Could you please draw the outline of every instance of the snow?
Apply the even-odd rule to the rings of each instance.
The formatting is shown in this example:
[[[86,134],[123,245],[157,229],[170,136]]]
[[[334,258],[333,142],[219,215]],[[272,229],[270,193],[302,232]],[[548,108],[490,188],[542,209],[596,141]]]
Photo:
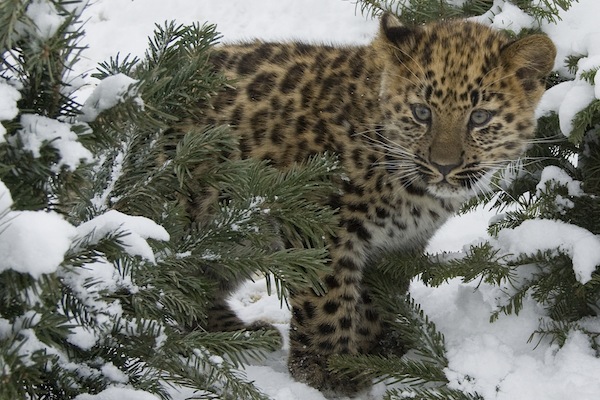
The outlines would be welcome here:
[[[445,374],[453,387],[475,391],[483,395],[485,400],[576,399],[591,400],[600,398],[600,361],[586,336],[573,330],[562,348],[543,340],[530,344],[529,337],[547,315],[537,302],[526,296],[520,315],[500,315],[496,322],[489,323],[490,314],[503,304],[508,288],[453,280],[434,289],[417,282],[412,283],[411,294],[445,336],[449,366]],[[156,0],[95,0],[84,13],[87,35],[83,41],[90,47],[75,71],[89,73],[101,62],[118,53],[142,56],[155,24],[174,19],[181,23],[216,22],[227,43],[257,37],[266,40],[296,39],[342,43],[367,43],[377,31],[377,23],[355,14],[355,3],[342,0],[253,0],[224,0],[218,3],[187,0],[171,0],[168,7]],[[153,262],[154,254],[145,239],[169,240],[167,232],[150,220],[109,211],[75,228],[55,213],[10,211],[12,201],[6,185],[0,183],[0,270],[13,269],[38,277],[46,273],[58,272],[86,303],[99,312],[96,323],[100,328],[122,312],[119,302],[107,303],[99,300],[98,290],[137,289],[132,283],[123,279],[111,263],[101,259],[69,274],[59,268],[66,251],[81,239],[97,241],[114,232],[128,233],[121,238],[129,253]],[[582,79],[581,73],[600,66],[600,27],[597,23],[600,7],[598,0],[578,0],[556,25],[543,23],[542,28],[558,46],[557,71],[576,80],[562,83],[546,93],[538,110],[538,116],[557,111],[564,135],[571,133],[573,116],[594,99],[600,99],[598,86]],[[497,245],[509,249],[514,256],[558,247],[572,258],[574,270],[581,283],[588,282],[594,269],[600,262],[600,239],[584,229],[557,221],[531,220],[514,229],[501,231]],[[286,371],[285,358],[290,345],[285,341],[283,349],[245,368],[248,377],[273,400],[321,400],[326,398],[316,390],[293,380]],[[77,142],[70,124],[27,113],[21,118],[26,145],[35,157],[44,141],[56,148],[64,158],[62,164],[71,170],[91,157]],[[268,320],[286,334],[291,314],[275,295],[267,296],[264,279],[246,285],[232,296],[231,303],[245,321]],[[99,82],[87,77],[88,86],[78,95],[87,100],[81,121],[93,121],[103,110],[130,99],[143,106],[142,100],[136,100],[135,81],[120,73]],[[427,248],[428,252],[459,251],[466,245],[487,238],[486,228],[492,212],[482,208],[466,216],[453,218],[435,236]],[[81,394],[75,400],[157,400],[157,396],[125,386],[127,380],[119,370],[107,363],[101,371],[118,383],[95,395]],[[493,12],[482,18],[482,22],[517,32],[532,26],[533,20],[506,1],[495,0]],[[33,1],[27,11],[43,35],[51,35],[62,19],[41,0]],[[10,85],[0,80],[0,121],[14,120],[19,93]],[[570,196],[580,194],[581,187],[557,170],[545,170],[538,190],[544,190],[546,182],[557,181],[567,186]],[[99,334],[80,327],[72,330],[69,342],[85,350],[96,344]],[[12,326],[0,318],[0,339],[18,328],[23,337],[31,338],[30,352],[42,345],[31,329]],[[564,59],[569,55],[583,55],[573,76],[565,69]],[[379,385],[357,399],[379,400],[384,389]],[[591,318],[585,323],[597,330],[599,321]],[[191,396],[190,392],[182,389],[176,400]],[[91,280],[98,283],[89,289],[83,285]],[[0,127],[0,144],[4,139],[4,129]],[[107,199],[99,199],[98,210]],[[593,83],[600,82],[597,74]]]
[[[582,110],[594,99],[600,99],[600,90],[581,78],[581,72],[596,70],[600,65],[600,26],[596,20],[600,12],[600,3],[596,0],[581,0],[577,2],[573,2],[571,8],[566,12],[561,12],[561,19],[554,24],[546,23],[542,26],[543,31],[552,39],[557,48],[557,56],[555,62],[555,70],[566,77],[573,77],[572,73],[568,71],[565,61],[568,56],[575,56],[582,57],[578,63],[574,81],[567,81],[555,86],[545,94],[540,105],[538,115],[545,115],[551,111],[559,114],[561,132],[568,137],[572,130],[572,120],[576,113]],[[596,74],[594,82],[600,79]]]
[[[557,248],[571,257],[573,262],[573,267],[577,280],[583,284],[590,282],[592,274],[600,263],[600,238],[583,228],[560,221],[539,219],[525,221],[514,229],[504,229],[498,233],[498,249],[505,249],[510,254],[518,255],[522,254],[529,255],[534,255],[538,252],[552,250]]]
[[[536,187],[536,193],[539,195],[548,191],[549,183],[553,183],[550,187],[557,184],[567,188],[568,194],[570,196],[579,196],[583,195],[582,182],[573,179],[562,169],[556,166],[547,166],[542,171],[540,180]]]
[[[49,2],[42,0],[33,0],[28,6],[25,14],[31,21],[38,35],[45,39],[51,38],[65,21],[65,17],[59,15],[58,10]],[[15,29],[21,36],[31,28],[20,22],[16,24]]]
[[[75,326],[71,328],[71,333],[67,336],[67,341],[83,350],[89,350],[97,344],[98,338],[93,330],[87,328],[82,326]]]
[[[82,108],[82,114],[80,120],[86,122],[91,122],[96,119],[99,114],[103,111],[109,109],[126,100],[132,98],[139,107],[143,109],[143,101],[137,94],[137,90],[134,86],[138,81],[129,77],[124,74],[120,73],[104,78],[98,85],[93,92],[85,102]]]
[[[77,134],[72,129],[74,125],[43,116],[31,114],[22,114],[20,122],[22,127],[19,131],[19,135],[24,149],[30,151],[35,158],[41,157],[41,149],[43,145],[47,144],[56,149],[60,154],[60,159],[57,165],[52,168],[58,173],[63,166],[70,170],[74,170],[83,162],[91,162],[93,157],[91,152],[79,143]]]
[[[573,125],[572,121],[575,115],[587,107],[595,98],[595,88],[585,80],[577,79],[576,80],[563,82],[551,88],[544,94],[537,110],[537,116],[545,116],[553,112],[557,113],[559,117],[560,129],[564,136],[568,136],[572,133]]]
[[[555,70],[566,76],[573,76],[568,71],[565,64],[566,56],[573,55],[592,57],[600,54],[600,43],[597,39],[597,35],[600,34],[600,26],[597,22],[597,17],[600,10],[600,5],[597,0],[580,0],[577,2],[572,2],[571,8],[566,12],[561,12],[561,19],[554,24],[545,24],[543,27],[544,32],[552,39],[557,48],[557,56],[555,64]]]
[[[101,372],[112,381],[116,383],[127,383],[129,380],[128,376],[121,371],[113,363],[109,362],[101,366]]]
[[[508,30],[518,34],[522,29],[531,29],[535,28],[535,21],[532,17],[516,6],[507,1],[501,0],[494,0],[493,5],[488,12],[480,16],[472,18],[475,21],[489,25],[494,28],[499,29]]]
[[[0,101],[0,144],[6,141],[5,140],[6,128],[1,123],[3,121],[9,121],[15,118],[18,114],[17,102],[22,96],[16,87],[12,86],[5,81],[0,80]]]
[[[87,394],[81,394],[75,397],[74,400],[125,400],[123,399],[132,400],[160,400],[160,398],[147,392],[127,387],[122,387],[112,386],[95,395]]]
[[[8,188],[0,180],[0,255],[0,272],[11,269],[23,273],[27,273],[36,278],[43,274],[55,272],[62,261],[71,244],[71,239],[75,234],[75,228],[55,212],[33,211],[8,211],[13,202]]]
[[[110,210],[82,224],[77,227],[77,237],[84,238],[90,243],[97,243],[102,239],[110,234],[121,233],[120,241],[122,242],[126,251],[130,254],[136,256],[140,256],[154,264],[155,260],[153,251],[146,241],[148,238],[164,241],[169,241],[169,235],[165,229],[151,220],[147,218],[139,216],[130,216],[115,210]]]

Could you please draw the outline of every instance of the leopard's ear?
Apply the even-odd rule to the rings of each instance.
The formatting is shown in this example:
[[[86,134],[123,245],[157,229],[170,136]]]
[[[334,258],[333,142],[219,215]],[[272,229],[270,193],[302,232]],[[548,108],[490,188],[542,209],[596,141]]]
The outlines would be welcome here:
[[[406,27],[398,18],[389,12],[385,12],[381,17],[380,26],[380,35],[397,46],[411,40],[415,40],[420,30],[417,28]]]
[[[545,35],[535,34],[507,44],[502,50],[501,57],[503,64],[513,70],[520,79],[539,79],[545,77],[552,71],[556,55],[556,49],[554,43]]]

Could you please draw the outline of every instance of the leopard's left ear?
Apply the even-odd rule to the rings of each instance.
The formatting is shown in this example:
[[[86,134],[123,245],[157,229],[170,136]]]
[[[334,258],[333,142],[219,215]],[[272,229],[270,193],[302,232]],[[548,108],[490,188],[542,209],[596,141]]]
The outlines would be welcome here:
[[[408,41],[417,39],[416,37],[420,31],[418,28],[413,28],[405,26],[398,18],[389,12],[385,12],[381,17],[380,26],[380,35],[389,41],[398,46]]]
[[[501,57],[504,64],[515,71],[516,75],[522,79],[539,79],[545,77],[552,71],[556,54],[556,48],[552,41],[545,35],[535,34],[510,43],[503,48],[501,53]]]

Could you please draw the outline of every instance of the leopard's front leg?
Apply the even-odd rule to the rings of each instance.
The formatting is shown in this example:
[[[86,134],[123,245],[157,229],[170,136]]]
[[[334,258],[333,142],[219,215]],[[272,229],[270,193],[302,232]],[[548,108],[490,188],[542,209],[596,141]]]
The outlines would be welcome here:
[[[324,391],[330,391],[340,394],[352,394],[370,385],[363,379],[335,375],[328,370],[328,362],[331,356],[337,354],[357,354],[369,352],[381,330],[377,314],[373,311],[365,312],[363,307],[366,300],[363,294],[362,280],[366,259],[366,242],[360,236],[360,232],[349,232],[346,228],[340,237],[332,242],[330,246],[332,273],[324,277],[327,293],[318,296],[313,290],[292,294],[290,301],[292,308],[292,318],[290,330],[290,354],[288,364],[291,374],[298,380]]]

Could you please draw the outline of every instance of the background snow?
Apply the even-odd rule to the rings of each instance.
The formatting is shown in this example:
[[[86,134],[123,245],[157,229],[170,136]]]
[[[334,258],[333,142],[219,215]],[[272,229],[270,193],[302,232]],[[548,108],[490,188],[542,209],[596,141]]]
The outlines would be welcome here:
[[[528,337],[546,315],[533,300],[526,298],[520,316],[502,316],[493,324],[489,324],[489,316],[503,298],[502,288],[485,285],[474,286],[454,280],[433,289],[416,283],[411,288],[412,294],[446,337],[449,363],[447,375],[454,386],[478,391],[488,399],[600,399],[600,363],[585,336],[574,331],[561,350],[547,342],[528,343]],[[354,3],[342,0],[253,0],[222,0],[218,2],[200,2],[192,0],[172,0],[166,7],[164,2],[145,0],[96,0],[85,12],[88,50],[74,72],[92,72],[98,63],[118,53],[142,56],[155,23],[173,19],[181,23],[201,21],[216,23],[228,42],[257,37],[268,40],[300,38],[304,40],[343,43],[365,43],[376,33],[377,23],[356,15]],[[544,25],[544,29],[558,45],[557,69],[566,74],[563,59],[570,54],[586,55],[588,59],[580,61],[580,68],[593,68],[600,55],[599,27],[596,21],[600,11],[600,2],[593,0],[579,0],[557,25]],[[247,368],[247,375],[273,399],[284,400],[301,399],[320,400],[324,397],[316,390],[291,380],[285,368],[285,348],[272,354],[265,362]],[[240,291],[232,300],[246,320],[267,319],[276,323],[285,331],[290,313],[282,307],[278,298],[266,295],[262,281]],[[437,234],[428,247],[429,251],[460,250],[463,245],[484,236],[489,212],[480,208],[476,214],[453,219]],[[545,96],[542,112],[559,111],[563,133],[569,134],[570,117],[598,93],[579,79],[575,83],[559,85]],[[112,387],[97,395],[79,395],[76,400],[112,400],[116,399],[155,400],[156,396],[124,387]],[[495,5],[504,5],[491,22],[495,25],[517,30],[532,22],[503,1],[496,1]],[[36,220],[35,225],[46,224],[53,231],[44,237],[72,237],[74,228],[54,217]],[[56,27],[57,19],[51,9],[46,16],[32,8],[32,16],[49,32]],[[141,237],[147,227],[153,236],[166,237],[154,225],[144,225],[130,230]],[[46,250],[44,258],[54,254],[57,261],[66,250],[64,243]],[[83,347],[95,340],[91,332],[81,332],[82,338],[71,338]],[[380,398],[383,390],[379,385],[361,399]],[[89,96],[97,82],[88,77],[89,87],[80,93],[82,99]],[[31,266],[31,271],[38,274],[51,271],[56,260],[44,268]],[[1,243],[5,244],[6,222],[7,211],[0,227]],[[0,201],[8,203],[7,191],[0,190]],[[2,94],[15,94],[4,86],[0,87]],[[584,280],[590,268],[581,268],[581,276]],[[30,229],[33,224],[17,224],[20,229]],[[0,260],[0,268],[10,268],[4,260]],[[585,95],[585,101],[579,101],[578,90]],[[139,254],[150,259],[146,248]],[[103,225],[96,221],[94,227],[100,230]],[[182,399],[190,393],[180,393]]]

